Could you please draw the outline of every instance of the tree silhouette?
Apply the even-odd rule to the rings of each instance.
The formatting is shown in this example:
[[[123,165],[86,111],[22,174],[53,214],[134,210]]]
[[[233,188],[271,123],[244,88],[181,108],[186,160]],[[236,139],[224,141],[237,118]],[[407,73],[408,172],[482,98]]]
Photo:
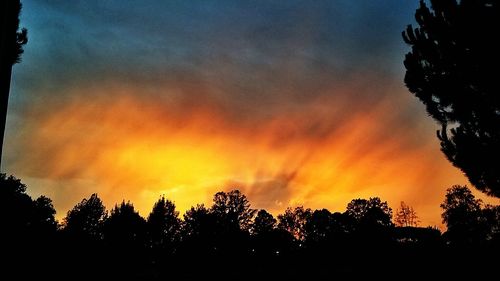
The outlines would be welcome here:
[[[322,209],[320,210],[315,210],[308,219],[304,227],[305,236],[305,240],[309,242],[316,243],[320,243],[328,240],[332,238],[334,231],[335,224],[333,215],[326,209]]]
[[[84,199],[68,212],[66,217],[64,220],[64,229],[67,233],[80,239],[86,239],[97,240],[102,239],[102,230],[103,224],[107,217],[107,213],[101,199],[94,193],[88,199]]]
[[[275,228],[277,223],[277,220],[269,213],[265,210],[261,209],[262,210],[259,210],[256,216],[252,225],[252,234],[257,235],[265,234],[268,233],[272,232]]]
[[[387,266],[387,260],[395,257],[394,270],[398,275],[416,266],[423,276],[435,272],[444,263],[454,275],[464,268],[472,272],[495,266],[496,260],[481,258],[494,255],[500,247],[500,206],[481,206],[481,201],[475,198],[466,186],[454,186],[448,190],[443,205],[443,220],[449,228],[445,234],[434,228],[413,227],[411,207],[403,203],[398,211],[402,218],[395,218],[397,224],[403,226],[394,228],[391,223],[391,208],[378,197],[352,200],[344,213],[332,213],[326,209],[312,211],[303,207],[288,208],[276,219],[265,210],[260,210],[253,220],[255,212],[245,196],[238,191],[216,193],[211,209],[199,204],[184,213],[184,221],[180,220],[174,203],[162,197],[155,203],[147,220],[141,217],[132,204],[124,201],[114,206],[108,217],[102,202],[96,194],[84,199],[68,212],[62,229],[58,230],[51,199],[42,196],[33,201],[26,193],[26,186],[14,177],[0,174],[0,218],[2,225],[0,247],[7,258],[0,262],[2,270],[21,279],[56,276],[49,269],[51,265],[58,264],[62,275],[82,279],[101,278],[131,280],[163,280],[176,277],[187,279],[215,278],[219,280],[242,277],[252,279],[272,277],[325,279],[333,275],[351,277],[359,271],[371,273]]]
[[[486,232],[486,240],[495,243],[497,247],[500,246],[500,205],[495,206],[491,205],[486,205],[482,212],[482,216],[484,223],[487,227]]]
[[[27,187],[18,179],[13,176],[6,177],[6,174],[0,173],[0,197],[2,201],[0,204],[0,221],[2,222],[3,234],[17,240],[27,239],[27,234],[32,239],[46,238],[54,234],[57,229],[57,222],[55,219],[55,210],[50,199],[44,196],[42,196],[33,201],[26,191]]]
[[[1,226],[0,239],[0,248],[4,259],[0,261],[1,277],[13,277],[19,279],[24,279],[47,276],[45,269],[52,265],[53,260],[51,254],[54,250],[54,243],[56,238],[57,222],[54,217],[55,211],[51,200],[45,196],[41,196],[34,201],[26,192],[27,187],[18,179],[13,176],[8,177],[4,174],[0,174],[0,222]]]
[[[122,201],[121,205],[116,205],[110,212],[110,214],[105,221],[103,227],[103,235],[105,240],[111,242],[111,243],[121,247],[127,246],[138,247],[143,246],[145,241],[146,227],[146,222],[134,208],[134,206],[129,202]]]
[[[387,202],[382,202],[380,198],[375,197],[368,200],[364,199],[355,199],[348,203],[346,210],[346,214],[351,217],[359,223],[357,224],[368,226],[390,226],[392,217],[392,209],[388,206]]]
[[[275,265],[270,261],[274,258],[280,256],[285,256],[292,250],[294,243],[294,238],[288,231],[277,228],[277,221],[271,214],[264,210],[259,210],[255,218],[251,229],[252,237],[252,246],[251,253],[256,255],[259,260],[257,265],[257,269],[265,271],[269,271]]]
[[[12,72],[12,66],[16,63],[20,62],[23,51],[23,45],[27,43],[27,30],[24,28],[19,31],[19,17],[22,6],[20,0],[10,0],[6,1],[2,1],[0,5],[0,60],[0,167],[1,165],[3,147],[3,142],[5,130],[11,76]]]
[[[402,201],[401,200],[400,206],[396,211],[395,213],[394,222],[396,226],[401,227],[417,227],[419,222],[418,217],[415,212],[413,208]]]
[[[214,195],[213,202],[213,206],[211,207],[211,211],[223,224],[229,228],[247,230],[251,227],[252,220],[256,212],[256,210],[250,208],[250,204],[247,198],[238,190],[234,190],[227,192],[219,192]]]
[[[44,196],[40,196],[40,197],[33,201],[33,212],[31,221],[31,225],[34,230],[38,233],[43,233],[46,235],[51,235],[56,232],[57,228],[57,222],[55,218],[56,211],[55,211],[54,207],[50,198]]]
[[[500,198],[500,145],[500,99],[498,92],[497,68],[500,63],[500,45],[495,38],[500,20],[499,1],[487,0],[462,1],[450,0],[431,0],[432,10],[427,7],[425,1],[421,1],[415,15],[419,27],[414,29],[410,24],[403,34],[404,41],[413,48],[407,55],[404,62],[406,69],[405,82],[409,90],[425,104],[428,113],[443,126],[438,133],[442,150],[452,164],[462,170],[474,186],[481,191]]]
[[[164,249],[180,239],[181,222],[179,218],[179,212],[175,210],[175,204],[171,201],[162,196],[154,205],[152,211],[149,215],[147,221],[147,225],[150,242],[152,247]]]
[[[305,226],[309,218],[312,214],[311,209],[299,206],[293,209],[288,207],[283,214],[278,215],[278,228],[289,232],[295,239],[303,241],[305,237]]]
[[[186,211],[183,217],[184,221],[182,232],[184,243],[184,247],[183,251],[187,252],[188,256],[199,254],[210,255],[217,248],[218,240],[220,237],[222,232],[218,218],[207,208],[202,204],[198,204],[197,206],[193,207]]]
[[[13,234],[16,233],[24,232],[29,225],[32,203],[31,198],[26,193],[26,185],[24,184],[18,179],[13,176],[6,177],[6,174],[0,173],[0,180],[1,185],[0,192],[0,197],[2,201],[0,205],[0,213],[3,224],[8,234],[11,230]]]
[[[448,189],[444,201],[441,205],[441,207],[444,211],[442,215],[443,221],[447,226],[448,230],[445,234],[450,242],[460,245],[467,244],[472,244],[476,243],[483,238],[484,230],[481,221],[481,216],[482,212],[481,207],[482,202],[474,196],[466,186],[455,185]]]
[[[183,230],[184,232],[184,236],[188,237],[211,236],[216,228],[216,219],[214,215],[210,213],[209,209],[208,209],[202,204],[200,204],[187,210],[183,217],[184,219],[184,225]]]
[[[19,277],[29,277],[30,273],[23,271],[23,267],[27,261],[27,257],[38,260],[38,262],[30,267],[34,270],[48,265],[49,261],[44,259],[51,250],[56,236],[57,226],[57,222],[54,217],[55,211],[52,202],[49,198],[42,196],[33,201],[26,191],[27,187],[18,179],[13,176],[8,177],[4,174],[0,173],[0,222],[1,226],[0,241],[0,248],[5,259],[0,262],[0,266],[2,269],[2,275],[9,276],[7,272],[11,272]]]
[[[97,251],[107,250],[106,254],[112,254],[113,258],[108,261],[103,271],[106,277],[111,277],[114,279],[127,279],[140,280],[140,272],[147,260],[145,255],[146,243],[146,222],[135,209],[133,205],[129,202],[122,201],[119,205],[115,205],[106,219],[103,224],[102,230],[103,234],[103,243],[106,247],[101,246],[97,248]],[[87,259],[92,258],[90,255]],[[83,262],[88,263],[88,261]]]

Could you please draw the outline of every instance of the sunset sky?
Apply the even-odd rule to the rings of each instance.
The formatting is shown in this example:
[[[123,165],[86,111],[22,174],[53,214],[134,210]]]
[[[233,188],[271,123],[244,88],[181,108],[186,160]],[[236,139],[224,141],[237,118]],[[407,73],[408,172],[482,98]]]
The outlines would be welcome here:
[[[59,218],[84,197],[97,192],[109,208],[123,199],[132,201],[144,217],[161,194],[174,201],[181,212],[198,203],[209,203],[214,192],[238,188],[246,194],[255,208],[265,208],[276,215],[289,205],[343,211],[352,198],[379,196],[395,209],[401,200],[414,207],[423,224],[441,226],[440,207],[446,189],[454,184],[468,184],[467,180],[442,156],[435,134],[437,126],[427,115],[423,105],[407,91],[403,83],[404,69],[402,61],[408,49],[401,39],[401,31],[411,22],[418,0],[248,1],[156,1],[24,0],[21,25],[28,28],[29,37],[22,63],[14,66],[8,116],[3,170],[22,179],[31,195],[46,195],[53,199]],[[499,200],[485,199],[497,205]]]

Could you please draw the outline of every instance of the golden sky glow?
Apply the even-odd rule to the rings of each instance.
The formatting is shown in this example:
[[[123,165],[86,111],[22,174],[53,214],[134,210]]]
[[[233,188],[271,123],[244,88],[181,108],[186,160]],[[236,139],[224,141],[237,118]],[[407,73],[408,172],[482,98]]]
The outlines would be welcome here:
[[[198,203],[210,203],[214,192],[238,188],[246,194],[255,208],[265,208],[275,214],[296,205],[342,211],[351,199],[379,196],[395,209],[402,200],[414,207],[424,225],[441,225],[439,204],[443,201],[446,189],[455,184],[467,184],[467,179],[442,156],[435,133],[437,126],[425,112],[424,106],[405,89],[403,60],[408,48],[401,38],[401,32],[412,19],[419,1],[386,0],[291,1],[140,1],[28,1],[23,1],[22,25],[28,28],[30,38],[21,63],[14,67],[2,168],[27,182],[31,196],[46,195],[53,199],[58,219],[83,198],[97,192],[109,208],[124,199],[132,201],[143,216],[147,216],[155,200],[164,195],[175,202],[181,211]],[[488,199],[474,191],[478,197],[497,204],[499,200]]]
[[[373,106],[367,111],[350,113],[347,120],[342,112],[335,112],[334,101],[318,100],[301,105],[301,110],[290,114],[273,116],[263,120],[248,122],[228,119],[224,112],[209,106],[195,110],[179,111],[176,102],[159,103],[149,98],[138,98],[131,93],[140,90],[111,85],[92,93],[92,99],[85,101],[77,89],[72,95],[76,97],[64,102],[64,106],[34,110],[32,114],[38,127],[26,133],[22,142],[10,145],[23,147],[29,157],[19,158],[14,167],[32,176],[22,178],[32,186],[34,194],[46,194],[54,199],[60,217],[79,200],[96,191],[109,207],[123,199],[131,200],[144,217],[148,214],[154,201],[162,195],[174,200],[181,212],[198,203],[209,203],[213,194],[218,191],[238,188],[248,195],[255,208],[265,208],[277,214],[287,206],[303,205],[313,208],[328,208],[333,211],[342,211],[352,198],[378,196],[396,208],[401,200],[415,207],[424,224],[440,225],[439,206],[446,188],[455,183],[465,183],[464,178],[439,154],[437,142],[428,137],[422,138],[416,135],[422,128],[392,128],[393,134],[387,134],[387,126],[395,126],[391,111],[392,103],[405,104],[411,99],[386,100]],[[326,130],[311,127],[312,120],[323,120],[317,125],[334,124]],[[50,144],[40,151],[39,143]],[[43,175],[44,180],[36,180],[37,175]]]

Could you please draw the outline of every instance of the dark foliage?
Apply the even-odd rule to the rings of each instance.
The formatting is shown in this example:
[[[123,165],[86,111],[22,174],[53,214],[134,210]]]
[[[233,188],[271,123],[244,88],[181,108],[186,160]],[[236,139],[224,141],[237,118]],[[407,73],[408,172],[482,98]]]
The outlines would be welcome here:
[[[403,34],[404,41],[412,47],[411,52],[407,54],[404,63],[407,69],[405,82],[409,90],[425,104],[428,114],[442,125],[442,130],[438,131],[438,136],[441,142],[441,149],[453,165],[461,169],[477,189],[490,195],[500,197],[500,140],[500,100],[497,71],[500,60],[500,43],[495,37],[499,33],[500,19],[500,3],[495,0],[430,0],[432,8],[428,7],[425,1],[421,1],[415,15],[419,27],[414,29],[410,24]]]
[[[0,163],[1,165],[2,152],[8,101],[12,68],[13,65],[20,62],[22,53],[24,52],[23,47],[28,41],[27,32],[25,28],[19,29],[20,20],[19,19],[22,5],[20,0],[5,0],[0,2],[0,85]]]
[[[214,195],[213,204],[211,211],[218,219],[221,224],[232,230],[240,229],[241,230],[248,230],[252,224],[252,220],[255,214],[256,210],[250,208],[250,204],[245,195],[241,194],[239,190],[235,190],[228,192],[219,192]]]
[[[24,51],[22,46],[27,43],[28,39],[27,34],[27,29],[23,28],[19,31],[19,22],[20,24],[19,16],[21,11],[22,5],[20,0],[11,0],[5,1],[2,5],[2,22],[5,24],[2,24],[2,60],[5,53],[6,59],[5,63],[12,65],[21,61],[21,56]],[[1,63],[4,63],[3,59]]]
[[[252,234],[257,235],[264,235],[271,232],[275,229],[277,222],[277,220],[269,213],[265,210],[259,210],[253,222],[251,230]]]
[[[72,210],[68,211],[67,215],[64,220],[64,231],[71,236],[77,237],[79,239],[94,240],[98,240],[102,239],[102,226],[107,217],[107,212],[100,198],[94,193],[88,199],[84,199],[73,208]]]
[[[17,178],[0,173],[0,220],[1,224],[0,239],[0,247],[3,259],[0,262],[0,277],[13,276],[18,277],[14,279],[22,279],[31,277],[30,272],[43,272],[48,269],[53,261],[51,254],[54,250],[57,232],[57,222],[54,217],[55,211],[52,202],[49,198],[42,196],[34,200],[26,193],[26,186]],[[1,279],[9,280],[6,277]]]
[[[498,206],[488,206],[483,209],[481,200],[475,198],[469,189],[465,186],[459,186],[457,185],[447,190],[444,202],[441,205],[444,211],[442,215],[443,221],[447,226],[448,230],[445,234],[447,241],[454,244],[470,246],[475,246],[479,244],[488,243],[500,234],[498,226],[499,210]]]
[[[152,210],[147,219],[147,228],[150,247],[157,248],[167,251],[174,251],[174,244],[180,240],[181,228],[181,221],[179,218],[179,214],[174,203],[162,196],[154,205]]]
[[[281,278],[329,279],[333,277],[369,277],[382,269],[386,271],[390,260],[395,278],[412,270],[412,276],[424,277],[432,274],[439,277],[460,276],[485,268],[494,268],[494,260],[484,259],[480,261],[474,257],[491,255],[499,250],[499,226],[500,208],[496,206],[482,206],[466,187],[454,186],[448,192],[443,205],[443,219],[449,229],[443,236],[437,228],[395,227],[391,222],[391,210],[387,203],[378,198],[351,200],[344,213],[331,213],[328,209],[312,210],[302,207],[288,208],[276,219],[265,210],[259,210],[256,215],[246,197],[238,191],[220,192],[215,195],[212,206],[197,205],[186,212],[181,220],[173,202],[162,197],[155,203],[147,220],[142,218],[131,203],[124,201],[112,209],[108,215],[99,197],[95,194],[77,204],[67,215],[59,230],[54,217],[55,212],[50,199],[43,196],[33,201],[26,193],[26,186],[17,179],[2,174],[0,192],[5,204],[0,204],[5,236],[2,236],[2,246],[10,257],[7,272],[23,278],[44,278],[150,280],[215,278],[219,280]],[[55,263],[61,268],[56,272],[49,270]]]
[[[304,240],[305,234],[305,226],[312,213],[311,209],[306,209],[301,206],[294,209],[288,207],[283,214],[278,215],[278,229],[284,230],[288,232],[296,239],[300,241]]]
[[[129,202],[124,201],[119,205],[117,205],[111,210],[110,215],[103,224],[103,237],[106,242],[123,249],[128,247],[137,248],[144,247],[146,240],[146,221],[135,210],[133,205]]]
[[[387,202],[382,202],[379,197],[375,197],[368,200],[364,199],[355,199],[348,203],[346,210],[346,214],[352,218],[357,222],[359,227],[387,227],[392,225],[392,209],[388,206]]]

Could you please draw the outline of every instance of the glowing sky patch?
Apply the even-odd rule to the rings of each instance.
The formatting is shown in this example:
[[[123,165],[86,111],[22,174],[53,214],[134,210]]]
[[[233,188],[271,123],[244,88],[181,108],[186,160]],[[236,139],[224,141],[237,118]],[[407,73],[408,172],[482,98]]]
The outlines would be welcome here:
[[[131,200],[145,217],[161,194],[173,200],[181,211],[197,203],[208,203],[216,191],[238,188],[248,195],[254,207],[267,209],[276,214],[291,204],[342,211],[352,198],[378,196],[396,208],[402,199],[416,209],[423,224],[441,225],[439,205],[448,186],[467,183],[466,179],[444,159],[434,134],[436,126],[426,115],[423,106],[407,92],[403,84],[403,56],[407,49],[400,37],[400,31],[410,22],[417,3],[409,1],[262,1],[149,1],[24,1],[22,24],[29,28],[30,40],[21,64],[15,66],[3,168],[27,182],[32,195],[45,194],[53,199],[60,217],[85,196],[97,192],[109,207],[123,199]]]

